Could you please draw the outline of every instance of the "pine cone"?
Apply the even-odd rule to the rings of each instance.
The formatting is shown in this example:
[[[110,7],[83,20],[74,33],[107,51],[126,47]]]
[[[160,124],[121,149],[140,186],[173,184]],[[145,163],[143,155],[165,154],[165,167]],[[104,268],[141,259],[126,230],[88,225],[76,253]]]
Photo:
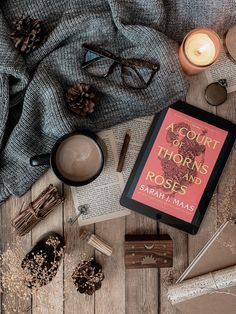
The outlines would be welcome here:
[[[83,117],[84,117],[93,112],[95,108],[97,99],[96,95],[91,86],[83,83],[79,84],[77,84],[70,87],[67,91],[66,95],[66,99],[69,109],[79,115]]]
[[[89,259],[91,260],[80,262],[78,266],[75,269],[72,275],[73,282],[76,287],[77,291],[90,295],[91,295],[97,290],[101,288],[101,283],[104,278],[104,274],[102,271],[102,266],[95,261],[94,259]]]
[[[22,17],[20,18],[14,22],[15,26],[15,30],[11,34],[11,39],[13,39],[16,48],[20,50],[21,53],[26,54],[30,53],[32,51],[42,45],[46,35],[46,33],[43,26],[43,22],[37,19],[33,19],[29,17]]]

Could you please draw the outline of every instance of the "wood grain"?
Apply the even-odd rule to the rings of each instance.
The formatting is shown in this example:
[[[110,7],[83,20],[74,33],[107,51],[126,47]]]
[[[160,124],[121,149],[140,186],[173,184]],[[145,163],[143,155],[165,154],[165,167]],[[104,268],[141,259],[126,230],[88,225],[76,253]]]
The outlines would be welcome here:
[[[57,275],[47,287],[45,298],[39,302],[34,299],[32,304],[33,308],[31,314],[75,314],[79,313],[88,314],[177,314],[167,298],[167,286],[174,283],[209,238],[215,231],[218,225],[230,217],[236,217],[236,181],[235,177],[236,161],[235,146],[225,167],[225,168],[197,236],[189,236],[184,233],[161,223],[157,229],[157,222],[134,212],[128,217],[88,226],[85,229],[96,234],[111,243],[114,248],[113,256],[108,257],[97,252],[85,242],[79,238],[79,227],[77,221],[72,227],[68,224],[67,220],[75,215],[75,211],[69,187],[63,187],[50,171],[38,181],[26,195],[19,199],[14,197],[10,198],[0,209],[0,247],[3,251],[6,247],[7,243],[11,244],[16,241],[16,232],[11,228],[10,221],[18,212],[23,202],[27,204],[47,186],[51,183],[55,184],[65,191],[66,197],[65,203],[53,211],[45,221],[39,223],[29,234],[22,238],[24,250],[27,254],[31,247],[46,231],[56,231],[64,234],[67,245],[65,263],[61,265]],[[173,248],[174,256],[172,268],[154,269],[124,269],[124,234],[157,234],[158,230],[162,234],[169,234],[173,241]],[[83,295],[77,292],[70,278],[74,268],[78,263],[83,253],[88,257],[94,256],[103,266],[105,278],[101,289],[92,296]],[[236,122],[236,94],[231,92],[226,103],[216,108],[208,105],[204,98],[204,90],[207,85],[204,73],[190,78],[190,87],[187,98],[187,102],[235,122]],[[25,303],[16,299],[14,304],[25,307],[31,306],[31,302]]]
[[[216,230],[217,226],[217,206],[216,201],[217,199],[216,194],[216,190],[212,199],[197,235],[197,242],[195,236],[188,235],[188,255],[189,261],[190,263],[200,250],[206,243]],[[190,84],[190,88],[188,92],[187,98],[187,102],[192,104],[209,112],[216,114],[216,107],[208,105],[204,97],[204,90],[208,84],[204,72],[198,75],[191,78]]]
[[[124,245],[125,221],[125,217],[120,218],[96,224],[95,229],[96,234],[100,237],[107,241],[113,246],[114,252],[112,256],[108,257],[104,255],[97,251],[95,251],[96,260],[102,265],[105,274],[105,278],[102,284],[102,288],[96,292],[95,299],[95,313],[103,314],[112,313],[125,313],[125,280],[124,257]]]
[[[34,314],[50,314],[52,313],[63,314],[63,261],[58,270],[56,277],[45,287],[38,293],[37,298],[33,298],[33,303],[32,305]],[[63,235],[63,209],[61,204],[43,221],[38,224],[32,231],[32,245],[34,245],[42,236],[48,232],[53,231]],[[50,170],[41,178],[41,179],[32,186],[32,199],[35,199],[41,191],[45,189],[49,184],[54,184],[61,192],[62,185]]]
[[[236,205],[235,207],[236,201],[236,144],[234,146],[225,167],[220,179],[217,189],[217,202],[218,218],[217,222],[219,226],[222,223],[227,219],[232,218],[236,218]],[[217,107],[217,114],[222,117],[227,119],[235,123],[236,123],[236,93],[232,93],[228,95],[228,101],[224,105]]]
[[[160,274],[158,284],[159,282],[159,312],[157,313],[164,314],[166,313],[171,314],[177,313],[175,309],[170,303],[167,298],[167,290],[169,285],[174,283],[178,278],[187,266],[188,265],[188,261],[187,248],[188,250],[187,241],[187,236],[185,233],[181,232],[176,229],[161,223],[159,225],[159,232],[162,234],[168,234],[172,238],[174,246],[173,249],[173,267],[169,269],[170,268],[166,268],[160,269]]]
[[[146,313],[151,314],[156,314],[158,310],[158,277],[159,269],[127,269],[126,272],[126,314],[142,314]],[[156,221],[136,213],[132,213],[131,215],[126,218],[126,234],[156,234],[157,230],[157,225]]]
[[[125,265],[126,269],[151,268],[172,267],[173,263],[173,243],[172,239],[168,236],[157,235],[126,235],[125,240],[125,258]]]
[[[1,211],[1,224],[0,233],[1,251],[4,252],[7,248],[7,246],[13,247],[17,240],[17,234],[11,225],[11,221],[19,212],[22,204],[28,204],[31,200],[30,191],[21,198],[17,198],[13,197],[9,199],[6,203],[2,205],[0,209]],[[19,309],[24,310],[31,307],[31,301],[23,300],[15,296],[15,300],[11,300],[11,304],[14,304],[14,307]],[[31,246],[31,233],[30,233],[20,239],[20,243],[26,254],[30,250]],[[4,294],[2,297],[2,313],[5,312],[3,308],[3,303],[7,303],[8,298],[6,299]],[[19,267],[21,262],[19,261]]]
[[[76,214],[69,187],[65,187],[65,195],[66,199],[64,205],[64,228],[66,244],[66,248],[67,256],[65,262],[64,277],[65,275],[64,288],[65,293],[64,312],[66,314],[78,313],[89,314],[93,314],[95,306],[94,299],[94,295],[92,296],[81,294],[76,290],[72,282],[71,277],[73,270],[77,265],[81,259],[84,253],[87,258],[94,256],[94,249],[85,242],[79,238],[79,228],[78,221],[71,226],[68,222],[69,218],[74,217]],[[86,230],[89,231],[94,232],[94,225],[86,226]]]

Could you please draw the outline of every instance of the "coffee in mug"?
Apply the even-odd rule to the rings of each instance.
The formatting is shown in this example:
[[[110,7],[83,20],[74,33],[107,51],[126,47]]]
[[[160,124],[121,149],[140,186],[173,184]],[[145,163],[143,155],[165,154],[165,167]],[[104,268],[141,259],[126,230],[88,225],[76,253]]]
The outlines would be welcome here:
[[[33,166],[38,166],[48,164],[50,164],[54,172],[59,179],[68,185],[79,186],[87,184],[93,181],[101,173],[104,163],[104,152],[102,143],[99,137],[95,134],[87,130],[66,135],[59,139],[53,147],[51,154],[46,154],[35,156],[30,159],[30,164]]]
[[[79,182],[88,180],[96,175],[100,169],[103,157],[99,146],[94,140],[89,137],[82,134],[76,134],[65,139],[58,147],[55,160],[57,169],[63,176],[69,180]]]

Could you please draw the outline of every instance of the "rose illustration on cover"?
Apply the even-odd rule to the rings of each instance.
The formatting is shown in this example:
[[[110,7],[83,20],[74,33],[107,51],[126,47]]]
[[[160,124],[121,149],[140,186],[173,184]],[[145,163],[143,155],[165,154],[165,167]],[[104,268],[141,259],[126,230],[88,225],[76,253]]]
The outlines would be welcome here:
[[[196,157],[202,156],[201,160],[198,165],[204,164],[205,146],[200,144],[196,141],[191,140],[187,135],[190,134],[191,129],[189,125],[185,123],[179,123],[171,125],[167,132],[166,136],[166,140],[172,147],[174,143],[178,143],[178,151],[179,157],[178,161],[175,155],[174,160],[171,158],[166,158],[165,152],[160,153],[159,159],[161,162],[161,166],[163,170],[163,177],[167,180],[169,179],[178,183],[180,185],[176,187],[176,192],[171,191],[167,188],[163,187],[159,187],[172,196],[174,196],[181,188],[181,186],[187,186],[197,181],[198,174],[196,165],[195,167],[193,166],[197,164]],[[203,130],[201,135],[199,132],[200,137],[199,141],[203,142],[206,134],[208,130]],[[186,130],[181,140],[179,133],[184,130]],[[156,184],[155,188],[159,188]]]
[[[132,199],[187,222],[192,222],[195,213],[203,193],[214,167],[225,140],[228,132],[180,112],[169,107],[159,132],[155,140],[140,177],[133,193]]]

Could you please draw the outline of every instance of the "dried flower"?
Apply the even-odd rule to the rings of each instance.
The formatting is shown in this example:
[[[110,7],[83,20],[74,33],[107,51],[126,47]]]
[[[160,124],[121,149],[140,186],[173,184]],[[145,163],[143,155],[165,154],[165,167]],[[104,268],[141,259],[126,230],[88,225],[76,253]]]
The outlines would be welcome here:
[[[55,266],[49,271],[43,268],[45,261],[45,256],[44,252],[39,252],[34,255],[34,260],[28,259],[28,268],[21,268],[21,261],[25,259],[25,252],[22,238],[18,237],[15,242],[11,247],[8,246],[5,252],[0,255],[0,293],[2,293],[3,314],[10,314],[16,313],[25,314],[29,314],[30,310],[36,311],[40,314],[45,314],[45,307],[49,313],[58,313],[61,302],[58,302],[58,309],[54,300],[59,295],[63,296],[62,302],[66,299],[69,303],[72,297],[77,297],[77,292],[72,277],[78,265],[83,263],[83,261],[92,261],[93,259],[89,258],[83,253],[74,256],[75,252],[74,248],[72,253],[66,253],[64,249],[57,249],[60,245],[59,240],[51,237],[45,242],[56,252],[55,256],[63,258],[64,265],[63,270],[58,268],[57,272],[53,273],[59,265],[55,257]],[[39,277],[35,274],[41,269],[43,269],[42,273]],[[58,273],[52,281],[49,280],[50,276],[55,274]],[[33,275],[30,270],[32,265],[34,270]],[[29,286],[28,282],[35,283]],[[42,285],[47,281],[48,285]],[[98,279],[93,282],[97,283]],[[98,277],[104,275],[100,274]],[[62,286],[62,280],[64,283]]]
[[[48,284],[55,276],[57,272],[60,262],[61,258],[64,254],[63,239],[61,236],[51,233],[54,235],[47,235],[35,245],[35,246],[26,256],[23,260],[21,265],[23,269],[24,269],[26,273],[26,277],[25,282],[29,288],[33,287],[37,288]]]
[[[229,238],[227,241],[223,239],[220,237],[219,237],[215,240],[223,247],[229,249],[229,250],[233,256],[234,255],[236,254],[236,244],[235,240],[233,240]],[[212,236],[214,235],[213,233]]]
[[[221,195],[224,197],[219,198],[218,201],[218,206],[219,210],[218,215],[218,223],[222,224],[223,223],[228,220],[232,219],[236,219],[236,212],[234,208],[233,204],[235,204],[236,198],[235,189],[236,191],[236,183],[234,178],[230,179],[226,179],[228,180],[222,186],[224,189],[224,194]]]
[[[81,261],[75,269],[72,278],[77,290],[81,293],[85,293],[86,294],[91,295],[97,290],[101,288],[101,282],[103,281],[104,277],[104,273],[102,272],[102,268],[100,264],[99,264],[92,258],[90,259]]]
[[[42,304],[47,298],[48,292],[45,284],[49,283],[52,278],[56,275],[59,265],[59,256],[62,257],[64,253],[64,250],[57,250],[59,244],[57,239],[50,238],[48,244],[54,253],[54,258],[52,263],[49,268],[45,267],[48,258],[45,252],[39,252],[34,255],[33,259],[25,257],[24,246],[18,237],[13,247],[9,247],[1,254],[0,259],[1,264],[0,273],[1,292],[4,296],[3,301],[3,305],[4,313],[8,314],[17,313],[28,313],[29,307],[29,302],[33,296],[37,300],[36,304]],[[48,309],[54,305],[47,304]],[[21,304],[21,308],[19,308],[19,304]],[[20,302],[16,301],[20,299]]]
[[[165,273],[165,275],[163,277],[163,283],[165,286],[169,286],[175,283],[176,283],[177,279],[180,277],[181,273],[179,270],[173,268],[169,268],[171,269],[163,270]]]

